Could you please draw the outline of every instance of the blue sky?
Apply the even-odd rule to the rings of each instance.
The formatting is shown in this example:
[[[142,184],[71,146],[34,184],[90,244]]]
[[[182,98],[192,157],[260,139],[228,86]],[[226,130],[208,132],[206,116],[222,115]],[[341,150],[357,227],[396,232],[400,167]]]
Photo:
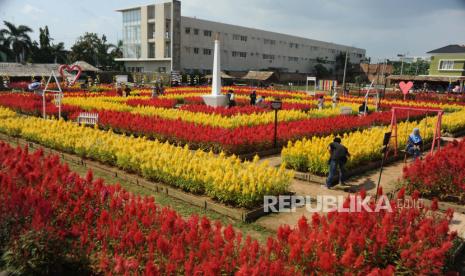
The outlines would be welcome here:
[[[427,51],[450,44],[465,44],[465,0],[182,0],[182,14],[186,16],[195,16],[199,18],[263,29],[354,46],[367,49],[367,54],[374,60],[393,57],[400,53],[406,53],[411,56],[424,56]],[[38,39],[38,28],[48,24],[52,37],[57,41],[64,41],[67,49],[73,44],[77,37],[87,31],[106,35],[111,43],[121,38],[121,16],[115,9],[151,3],[146,0],[81,0],[77,1],[61,0],[0,0],[0,19],[30,26],[34,29],[32,39]]]

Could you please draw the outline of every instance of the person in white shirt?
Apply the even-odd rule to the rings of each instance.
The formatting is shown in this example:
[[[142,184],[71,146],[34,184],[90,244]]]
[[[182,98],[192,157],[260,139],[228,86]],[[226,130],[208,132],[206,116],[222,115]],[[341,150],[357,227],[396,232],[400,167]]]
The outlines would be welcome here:
[[[339,100],[338,93],[335,91],[332,97],[332,107],[335,108],[336,108]]]

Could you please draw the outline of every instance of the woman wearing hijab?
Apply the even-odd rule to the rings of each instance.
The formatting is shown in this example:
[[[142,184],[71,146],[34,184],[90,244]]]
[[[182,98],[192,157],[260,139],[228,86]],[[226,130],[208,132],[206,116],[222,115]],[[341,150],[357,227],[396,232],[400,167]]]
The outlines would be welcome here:
[[[411,134],[409,135],[407,145],[406,152],[413,156],[414,162],[420,155],[421,157],[421,153],[423,145],[423,140],[420,134],[420,132],[418,128],[414,128]]]

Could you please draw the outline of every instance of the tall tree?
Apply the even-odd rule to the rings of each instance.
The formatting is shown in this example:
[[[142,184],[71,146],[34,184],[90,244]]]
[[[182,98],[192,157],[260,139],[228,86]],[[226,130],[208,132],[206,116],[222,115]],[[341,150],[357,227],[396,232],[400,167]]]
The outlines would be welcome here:
[[[4,62],[9,60],[9,59],[11,56],[11,52],[8,40],[6,38],[2,32],[0,32],[0,61]]]
[[[99,61],[99,52],[102,48],[102,39],[98,37],[97,33],[86,33],[82,36],[81,36],[71,48],[70,57],[70,61],[73,62],[81,60],[89,63],[95,66],[97,66],[103,61]]]
[[[314,66],[315,75],[317,78],[318,79],[326,78],[330,76],[332,72],[326,68],[323,64],[319,63]]]
[[[82,60],[87,62],[97,67],[108,69],[117,69],[119,65],[114,60],[115,55],[120,55],[122,44],[115,45],[108,43],[105,34],[100,37],[95,33],[86,33],[82,36],[81,36],[71,48],[71,51],[69,56],[71,62]]]
[[[34,31],[30,27],[23,25],[16,26],[8,21],[3,21],[6,27],[6,28],[0,30],[1,35],[3,35],[7,41],[9,46],[10,46],[15,58],[15,62],[25,62],[27,55],[30,51],[32,47],[32,43],[31,39],[28,34],[29,33]]]
[[[417,61],[411,62],[403,62],[403,66],[401,61],[395,61],[389,62],[394,65],[393,66],[393,74],[396,75],[400,75],[401,71],[403,75],[428,75],[428,73],[430,62],[425,60],[419,59],[415,60]]]
[[[39,28],[39,43],[35,42],[36,41],[33,42],[32,51],[32,60],[33,62],[42,63],[50,63],[54,62],[54,59],[52,51],[51,42],[53,40],[50,36],[49,29],[48,31],[48,26],[43,27],[45,28]]]
[[[50,47],[50,43],[52,39],[50,36],[48,26],[45,26],[44,28],[45,29],[39,28],[39,44],[41,49],[45,49]]]
[[[67,63],[67,53],[64,47],[64,43],[62,42],[57,43],[59,44],[52,44],[51,49],[52,54],[54,63]]]
[[[111,46],[111,50],[110,53],[112,64],[111,66],[113,70],[122,71],[124,71],[124,65],[123,63],[119,61],[115,61],[116,58],[122,58],[123,56],[123,42],[122,40],[118,40],[117,44]]]

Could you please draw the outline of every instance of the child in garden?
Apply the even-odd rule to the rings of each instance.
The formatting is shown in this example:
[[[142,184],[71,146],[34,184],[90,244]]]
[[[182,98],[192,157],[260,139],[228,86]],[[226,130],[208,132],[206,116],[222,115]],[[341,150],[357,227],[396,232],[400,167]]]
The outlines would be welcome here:
[[[409,135],[406,149],[407,153],[413,156],[413,158],[414,162],[417,158],[421,156],[421,154],[423,146],[423,142],[422,138],[420,134],[419,128],[414,128],[411,134]]]

